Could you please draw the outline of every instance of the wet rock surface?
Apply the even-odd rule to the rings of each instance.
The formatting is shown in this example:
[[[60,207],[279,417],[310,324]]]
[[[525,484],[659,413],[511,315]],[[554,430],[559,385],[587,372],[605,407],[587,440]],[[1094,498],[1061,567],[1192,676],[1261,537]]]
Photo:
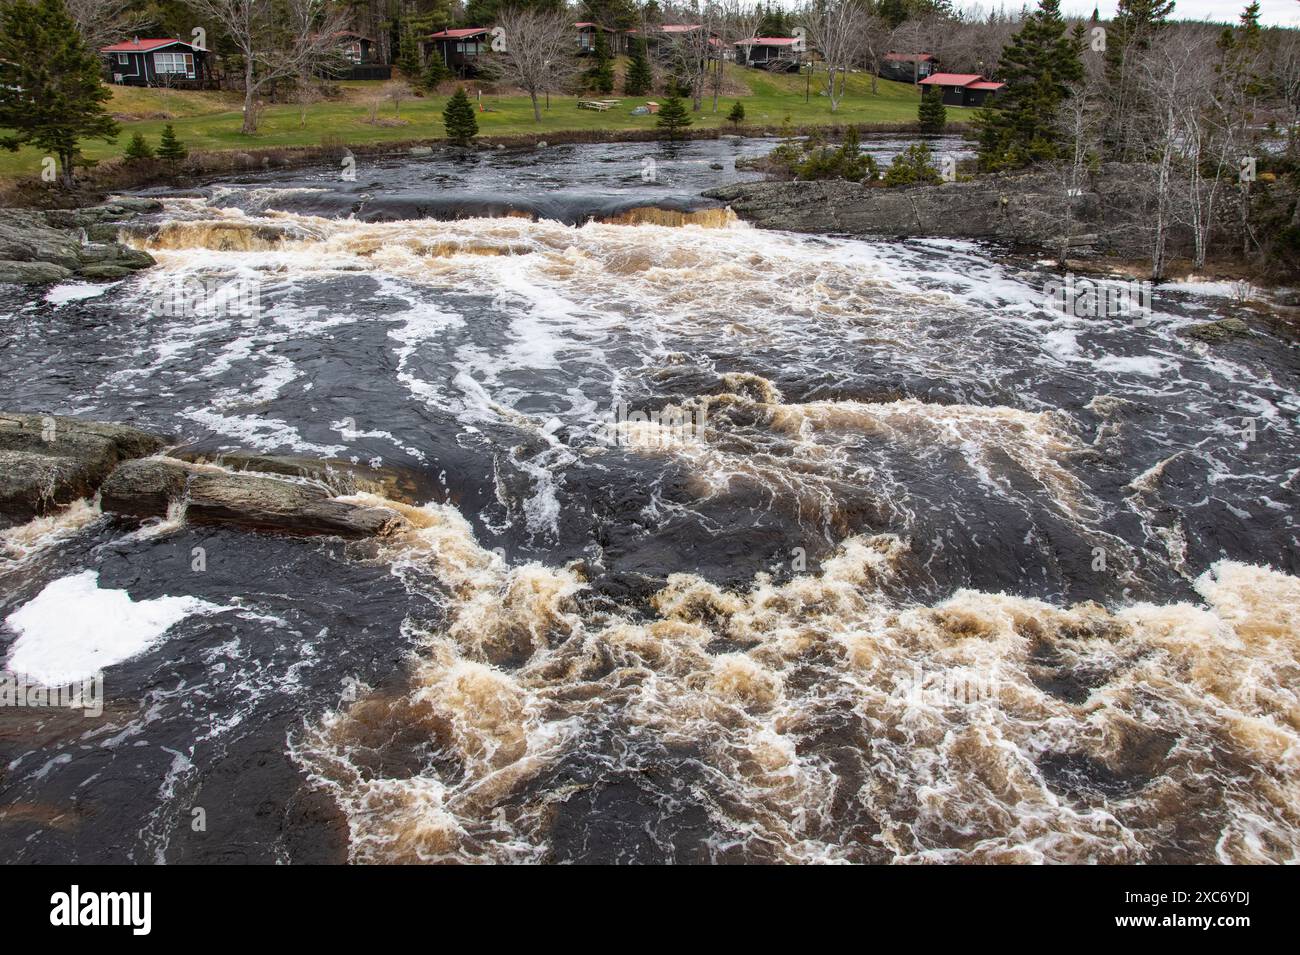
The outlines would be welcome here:
[[[171,440],[124,425],[48,415],[0,413],[0,520],[10,523],[26,521],[100,492],[103,511],[138,520],[166,516],[174,505],[184,504],[187,518],[196,523],[230,524],[294,534],[363,537],[382,532],[399,519],[394,511],[333,500],[336,496],[364,490],[399,493],[411,483],[402,476],[344,462],[232,452],[218,456],[219,465],[159,456]]]
[[[739,217],[764,228],[807,233],[839,233],[864,236],[930,237],[998,240],[1053,248],[1092,249],[1113,254],[1136,254],[1142,250],[1140,232],[1128,222],[1137,196],[1133,170],[1110,166],[1072,195],[1057,173],[981,176],[972,180],[898,188],[881,188],[843,181],[766,181],[742,183],[706,191],[705,196],[728,203]]]
[[[197,523],[228,523],[298,534],[333,534],[346,537],[361,537],[379,533],[399,519],[395,512],[384,508],[363,507],[331,499],[331,491],[322,486],[249,473],[231,473],[214,467],[193,464],[170,458],[150,458],[129,462],[115,470],[103,486],[101,504],[105,511],[140,518],[165,516],[173,503],[184,503],[187,520]]]
[[[167,442],[161,437],[127,426],[52,415],[0,413],[0,518],[23,521],[63,506],[80,497],[91,495],[119,462],[159,452]]]
[[[1182,331],[1181,335],[1210,344],[1220,344],[1250,334],[1250,327],[1246,322],[1238,318],[1230,317],[1214,321],[1196,324]]]
[[[107,203],[82,209],[58,210],[0,209],[0,283],[42,284],[59,281],[75,276],[95,280],[116,280],[154,264],[154,259],[146,252],[128,247],[117,241],[118,226],[140,215],[161,209],[161,204],[152,199],[120,198]]]

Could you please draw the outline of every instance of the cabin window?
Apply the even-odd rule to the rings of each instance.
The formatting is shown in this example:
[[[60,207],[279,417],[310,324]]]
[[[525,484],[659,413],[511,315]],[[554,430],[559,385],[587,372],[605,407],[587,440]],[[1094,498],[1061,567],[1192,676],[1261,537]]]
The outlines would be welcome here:
[[[119,53],[116,55],[117,59],[117,63],[120,65],[127,65],[129,62],[129,58],[128,54],[124,53]]]
[[[154,54],[155,69],[158,74],[180,74],[191,78],[194,77],[194,69],[193,54],[186,53],[159,52]]]

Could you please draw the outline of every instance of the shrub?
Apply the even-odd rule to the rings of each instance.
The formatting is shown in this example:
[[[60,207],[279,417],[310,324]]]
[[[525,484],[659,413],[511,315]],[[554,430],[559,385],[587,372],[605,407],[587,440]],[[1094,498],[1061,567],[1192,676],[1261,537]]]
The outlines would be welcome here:
[[[428,90],[433,90],[442,82],[450,77],[450,72],[440,55],[435,52],[429,56],[421,76],[421,85]]]
[[[938,169],[934,164],[932,151],[926,143],[914,143],[896,157],[884,174],[884,182],[886,186],[897,186],[930,183],[936,184],[943,181]]]
[[[811,138],[805,146],[804,156],[795,166],[793,170],[798,179],[807,180],[841,179],[854,182],[873,181],[879,177],[878,167],[873,157],[860,151],[859,136],[855,127],[849,126],[840,148],[832,148],[821,144],[819,140]]]
[[[738,127],[740,123],[744,121],[745,115],[745,110],[743,105],[738,100],[733,106],[727,116],[727,120],[733,124],[733,126]]]

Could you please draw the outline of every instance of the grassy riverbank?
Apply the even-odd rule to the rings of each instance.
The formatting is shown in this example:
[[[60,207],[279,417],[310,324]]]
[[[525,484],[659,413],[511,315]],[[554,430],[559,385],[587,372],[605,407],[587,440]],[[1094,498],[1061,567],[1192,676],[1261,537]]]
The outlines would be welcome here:
[[[381,106],[372,124],[369,103],[384,84],[377,82],[341,83],[341,97],[308,106],[305,113],[295,104],[268,105],[255,136],[240,133],[242,98],[234,93],[173,91],[115,87],[109,108],[120,120],[123,129],[116,143],[83,142],[83,152],[94,161],[119,158],[132,135],[139,131],[154,146],[168,121],[191,151],[249,151],[280,147],[314,147],[328,142],[356,146],[441,139],[443,135],[441,116],[447,94],[404,99],[397,114],[389,101]],[[808,85],[802,76],[774,75],[730,66],[725,77],[727,91],[714,114],[710,96],[701,112],[692,114],[696,130],[729,126],[724,119],[734,101],[744,104],[747,126],[779,128],[787,119],[796,127],[832,126],[848,124],[915,124],[918,94],[914,86],[879,79],[875,95],[868,75],[851,75],[846,96],[833,114],[827,98],[817,94],[818,78]],[[632,108],[656,97],[621,97],[620,105],[603,113],[577,108],[578,96],[553,96],[540,124],[534,120],[528,96],[483,94],[478,118],[481,135],[487,138],[545,136],[566,133],[654,134],[655,116],[632,116]],[[32,148],[13,153],[0,151],[0,177],[13,178],[39,174],[42,153]],[[972,110],[949,108],[949,119],[954,122],[969,121]]]

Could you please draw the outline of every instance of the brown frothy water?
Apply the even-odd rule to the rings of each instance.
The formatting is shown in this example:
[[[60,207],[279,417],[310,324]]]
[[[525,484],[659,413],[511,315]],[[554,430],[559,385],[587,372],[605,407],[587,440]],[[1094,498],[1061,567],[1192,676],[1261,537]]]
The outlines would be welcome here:
[[[778,861],[1163,862],[1273,862],[1293,859],[1300,841],[1298,642],[1291,622],[1300,611],[1300,581],[1275,571],[1223,560],[1196,582],[1203,604],[1139,605],[1113,613],[1091,602],[1064,608],[1009,595],[962,591],[933,606],[910,605],[884,594],[909,543],[888,535],[852,537],[820,567],[780,585],[760,575],[747,592],[726,592],[692,574],[676,574],[653,600],[654,617],[583,612],[577,599],[585,586],[577,568],[511,567],[477,544],[463,517],[450,506],[411,507],[361,496],[400,510],[410,523],[384,545],[404,573],[432,573],[448,592],[449,627],[425,634],[407,686],[362,696],[295,738],[294,753],[316,781],[328,787],[349,817],[353,861],[518,861],[547,859],[550,824],[571,792],[532,785],[553,765],[611,733],[690,753],[703,765],[713,855]],[[393,771],[398,750],[409,758]]]

